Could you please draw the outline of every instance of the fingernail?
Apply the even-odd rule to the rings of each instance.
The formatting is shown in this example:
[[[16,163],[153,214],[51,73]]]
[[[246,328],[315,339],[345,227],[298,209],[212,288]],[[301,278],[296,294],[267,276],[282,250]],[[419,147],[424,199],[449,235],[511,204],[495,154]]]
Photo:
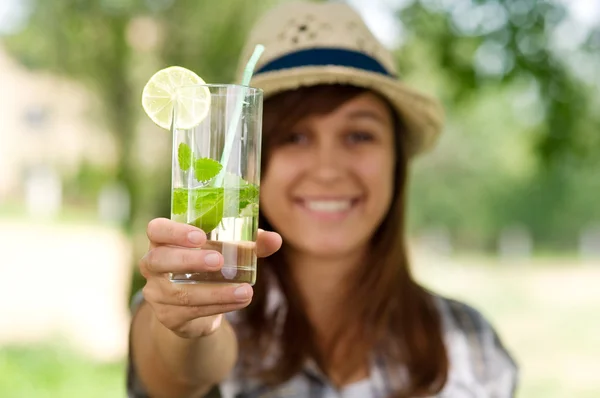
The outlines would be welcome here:
[[[249,294],[248,287],[244,285],[239,287],[234,291],[234,295],[236,299],[242,300],[246,300],[249,296]]]
[[[203,238],[203,234],[201,232],[197,231],[193,231],[189,233],[188,234],[188,240],[193,244],[198,244],[202,243]]]
[[[218,254],[214,253],[210,253],[205,256],[205,264],[210,267],[217,267],[220,263],[220,259]]]

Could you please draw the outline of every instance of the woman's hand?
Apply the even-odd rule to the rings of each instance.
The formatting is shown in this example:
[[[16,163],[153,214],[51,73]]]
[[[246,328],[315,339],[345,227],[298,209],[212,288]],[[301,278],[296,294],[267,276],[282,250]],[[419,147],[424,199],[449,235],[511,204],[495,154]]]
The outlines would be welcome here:
[[[223,256],[215,251],[198,249],[206,242],[206,236],[203,231],[195,227],[163,218],[151,220],[147,228],[147,234],[150,241],[150,248],[139,264],[141,274],[146,278],[146,284],[143,290],[144,299],[151,306],[157,320],[180,337],[191,338],[209,335],[219,327],[224,313],[241,309],[250,303],[253,293],[251,286],[247,284],[182,284],[172,283],[169,279],[169,273],[181,274],[198,272],[217,271],[223,266]],[[280,249],[282,241],[278,233],[259,231],[256,243],[257,257],[267,257]]]

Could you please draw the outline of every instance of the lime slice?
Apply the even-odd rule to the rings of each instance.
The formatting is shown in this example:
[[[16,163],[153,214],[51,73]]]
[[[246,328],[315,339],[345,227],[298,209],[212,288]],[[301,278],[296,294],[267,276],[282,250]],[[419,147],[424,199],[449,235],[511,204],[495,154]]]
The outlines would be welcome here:
[[[176,124],[177,128],[188,129],[194,127],[201,123],[207,115],[210,107],[210,92],[207,87],[195,86],[205,84],[203,80],[193,72],[182,67],[172,66],[159,71],[152,76],[145,86],[142,93],[142,105],[144,110],[153,122],[165,129],[171,128],[174,104],[177,103],[178,110]],[[177,93],[176,89],[183,86],[191,86]]]

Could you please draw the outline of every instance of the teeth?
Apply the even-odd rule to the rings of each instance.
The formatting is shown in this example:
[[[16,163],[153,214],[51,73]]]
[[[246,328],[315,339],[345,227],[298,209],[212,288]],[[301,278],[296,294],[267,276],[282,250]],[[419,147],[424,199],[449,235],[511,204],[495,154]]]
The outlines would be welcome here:
[[[339,212],[347,210],[351,207],[351,201],[347,200],[335,200],[319,201],[313,200],[311,201],[306,201],[305,203],[306,207],[310,210],[322,212]]]

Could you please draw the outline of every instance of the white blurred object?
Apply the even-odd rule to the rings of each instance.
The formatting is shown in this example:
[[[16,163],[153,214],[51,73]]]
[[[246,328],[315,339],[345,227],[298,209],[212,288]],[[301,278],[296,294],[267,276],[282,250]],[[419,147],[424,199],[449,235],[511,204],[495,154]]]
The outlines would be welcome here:
[[[25,196],[28,215],[31,217],[45,219],[52,219],[56,217],[61,210],[62,204],[62,182],[58,173],[51,168],[42,166],[33,168],[30,173],[27,174],[25,184]]]
[[[158,23],[154,19],[143,16],[138,16],[131,20],[127,28],[127,40],[130,45],[138,51],[146,52],[151,51],[160,45],[162,38],[162,32]]]
[[[368,1],[360,0],[348,0],[347,2],[356,9],[359,14],[364,18],[365,22],[374,35],[389,48],[396,48],[402,43],[403,35],[402,26],[396,18],[396,11],[406,6],[409,0],[372,0]]]
[[[579,254],[583,259],[587,259],[600,258],[600,224],[598,225],[593,225],[586,228],[581,232],[579,242]]]
[[[514,225],[505,228],[501,231],[498,242],[498,254],[500,258],[507,261],[526,260],[531,258],[533,249],[533,239],[528,229],[522,226]]]
[[[126,355],[129,318],[128,305],[128,295],[131,278],[131,246],[127,237],[114,228],[86,225],[39,223],[35,220],[23,221],[12,221],[0,220],[0,244],[2,251],[0,271],[5,277],[0,279],[0,352],[6,344],[32,344],[62,340],[66,340],[72,348],[95,359],[110,361],[120,360]],[[40,236],[44,238],[32,240],[32,236]]]
[[[106,222],[119,224],[125,221],[129,217],[130,211],[130,196],[126,187],[121,183],[111,183],[104,186],[99,194],[98,203],[98,211],[100,219]]]
[[[450,257],[453,251],[453,247],[451,239],[451,235],[447,227],[440,226],[438,227],[431,227],[425,230],[419,237],[419,246],[429,255],[444,257]]]

